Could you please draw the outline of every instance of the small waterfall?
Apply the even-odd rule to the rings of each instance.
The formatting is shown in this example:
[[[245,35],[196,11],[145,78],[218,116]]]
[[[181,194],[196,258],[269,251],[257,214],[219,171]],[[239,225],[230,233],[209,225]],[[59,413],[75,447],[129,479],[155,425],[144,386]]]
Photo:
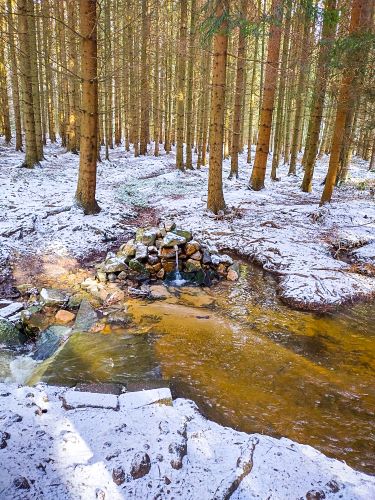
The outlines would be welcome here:
[[[176,262],[175,279],[173,283],[178,286],[182,285],[187,281],[183,279],[179,270],[178,248],[178,245],[176,245],[174,246],[176,257]]]

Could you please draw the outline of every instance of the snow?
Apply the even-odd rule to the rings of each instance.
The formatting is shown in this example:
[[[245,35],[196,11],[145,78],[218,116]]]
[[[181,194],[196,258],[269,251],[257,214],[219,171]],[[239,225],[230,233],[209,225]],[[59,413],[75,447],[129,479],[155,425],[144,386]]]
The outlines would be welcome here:
[[[280,297],[296,307],[310,309],[322,309],[331,308],[354,299],[371,297],[375,292],[375,278],[354,273],[349,264],[333,258],[335,245],[346,238],[359,239],[361,245],[373,242],[375,238],[375,204],[368,187],[375,183],[375,173],[368,171],[368,163],[358,158],[354,159],[351,168],[351,180],[345,186],[335,190],[332,204],[318,208],[328,157],[317,162],[312,194],[302,193],[300,187],[303,172],[299,166],[296,176],[287,177],[287,166],[279,168],[280,182],[272,182],[267,176],[265,189],[259,192],[250,191],[247,186],[251,167],[245,163],[246,152],[240,158],[240,176],[238,180],[228,180],[229,160],[224,161],[224,192],[227,205],[235,209],[221,220],[206,211],[208,167],[182,173],[176,170],[174,153],[158,157],[148,156],[135,158],[121,147],[109,152],[112,160],[99,163],[97,198],[103,210],[97,215],[85,216],[73,203],[78,171],[78,156],[64,151],[57,144],[46,147],[46,160],[38,167],[32,170],[17,168],[22,162],[22,155],[4,147],[0,169],[0,239],[1,257],[4,261],[8,254],[82,257],[94,250],[105,250],[109,240],[131,236],[137,224],[143,224],[142,211],[150,208],[161,218],[173,219],[194,232],[195,238],[209,240],[220,249],[232,250],[256,262],[278,277]],[[356,250],[356,258],[369,262],[366,250]]]
[[[32,388],[14,385],[0,384],[0,403],[1,441],[0,498],[27,499],[31,498],[80,499],[170,498],[207,500],[228,498],[237,499],[267,498],[282,499],[316,498],[367,499],[375,497],[375,478],[353,470],[345,464],[327,457],[310,447],[296,443],[284,438],[278,439],[256,434],[248,435],[206,420],[191,401],[179,399],[172,402],[168,389],[128,393],[118,396],[76,391],[75,397],[80,406],[73,409],[64,409],[64,400],[72,398],[75,390],[41,385]],[[131,468],[145,453],[149,456],[151,468],[143,477],[132,479]],[[97,406],[98,401],[110,396],[119,403],[115,410]],[[17,489],[16,484],[25,483],[30,489]],[[320,492],[320,496],[312,497],[313,491]],[[116,484],[113,477],[121,479]]]

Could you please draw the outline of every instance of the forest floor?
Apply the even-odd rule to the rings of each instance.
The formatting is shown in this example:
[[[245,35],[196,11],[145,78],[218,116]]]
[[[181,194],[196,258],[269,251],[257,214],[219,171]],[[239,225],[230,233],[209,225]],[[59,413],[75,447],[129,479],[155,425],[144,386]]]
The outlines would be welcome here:
[[[9,294],[9,263],[18,284],[36,273],[58,273],[104,253],[128,238],[137,226],[156,223],[160,219],[171,219],[191,230],[199,240],[209,240],[220,249],[230,250],[257,263],[277,276],[280,298],[296,308],[321,311],[335,308],[343,303],[372,297],[375,293],[375,172],[368,172],[368,163],[356,158],[352,161],[350,181],[335,191],[332,203],[322,208],[318,207],[328,160],[326,156],[317,163],[312,194],[301,193],[300,187],[303,172],[299,167],[296,176],[287,176],[287,166],[282,166],[278,173],[281,181],[273,182],[267,178],[265,189],[259,192],[250,191],[247,186],[251,168],[245,161],[245,154],[240,156],[239,179],[228,180],[230,161],[224,161],[224,193],[229,212],[218,217],[206,212],[208,168],[179,172],[175,168],[175,154],[134,158],[121,147],[110,152],[110,160],[100,163],[98,169],[97,198],[102,210],[97,216],[86,216],[73,204],[78,171],[78,155],[67,153],[57,144],[46,147],[45,160],[33,170],[19,168],[24,155],[1,145],[0,183],[0,284],[3,280],[3,295]]]

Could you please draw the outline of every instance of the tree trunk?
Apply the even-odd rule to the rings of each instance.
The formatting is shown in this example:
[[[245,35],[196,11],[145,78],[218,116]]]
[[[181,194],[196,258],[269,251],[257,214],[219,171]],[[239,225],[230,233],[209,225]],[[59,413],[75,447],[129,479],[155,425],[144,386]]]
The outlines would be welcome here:
[[[20,54],[20,67],[22,94],[22,102],[23,120],[25,132],[25,142],[26,148],[23,166],[28,168],[32,168],[39,163],[39,159],[36,141],[35,126],[33,98],[33,92],[31,80],[31,67],[29,54],[24,49],[29,46],[28,8],[27,4],[28,0],[18,0],[18,30],[21,49]]]
[[[190,47],[187,74],[187,90],[186,113],[186,169],[192,169],[192,154],[194,130],[193,118],[193,101],[194,79],[195,45],[195,29],[196,7],[196,0],[191,0],[191,9],[190,32]]]
[[[229,0],[221,0],[217,2],[215,18],[221,21],[214,36],[213,53],[212,88],[209,141],[210,145],[209,171],[207,209],[216,214],[225,208],[225,204],[222,185],[222,170],[224,130],[225,95],[226,77],[226,69],[228,38],[227,30],[228,26],[227,20],[229,7]]]
[[[257,191],[263,188],[265,178],[267,161],[269,150],[271,128],[277,77],[278,72],[281,31],[280,22],[282,15],[282,0],[272,0],[271,14],[274,19],[270,32],[268,44],[268,51],[263,92],[260,120],[260,124],[255,159],[250,182],[250,187]]]
[[[319,143],[319,137],[323,113],[323,109],[329,72],[329,53],[333,42],[336,29],[336,0],[326,0],[324,8],[322,33],[317,66],[312,104],[312,108],[308,133],[309,143],[304,164],[305,170],[302,186],[302,191],[307,192],[311,192],[314,169]]]
[[[184,170],[183,157],[184,129],[185,95],[186,61],[187,26],[187,0],[180,0],[180,29],[178,45],[178,57],[177,80],[177,87],[176,91],[177,96],[176,105],[177,121],[176,125],[177,131],[176,156],[176,167],[181,170]]]
[[[149,23],[148,4],[148,0],[142,0],[142,34],[141,57],[141,121],[140,144],[140,155],[147,155],[147,146],[149,131],[149,107],[150,103],[149,88],[149,73],[147,61],[148,44],[149,34]]]
[[[96,184],[97,152],[98,128],[98,91],[97,68],[97,27],[96,0],[80,0],[79,6],[80,16],[81,52],[81,70],[82,92],[81,119],[80,157],[79,170],[79,174],[76,195],[77,204],[82,207],[85,214],[94,214],[99,212],[100,208],[95,198]]]
[[[231,161],[231,168],[229,177],[230,179],[234,176],[238,179],[238,157],[240,146],[241,124],[244,88],[245,66],[246,44],[246,38],[244,30],[240,26],[239,33],[237,55],[236,82],[234,107],[232,129]],[[248,0],[241,0],[241,13],[245,20],[247,16],[247,8]]]
[[[320,203],[322,205],[331,201],[333,191],[339,166],[340,155],[344,134],[346,120],[348,112],[352,106],[356,95],[356,86],[360,81],[360,74],[364,57],[359,44],[352,52],[347,61],[341,81],[335,120],[328,171]],[[352,0],[351,18],[350,23],[349,34],[354,35],[358,33],[364,34],[366,25],[368,22],[371,7],[366,0]]]
[[[11,0],[7,0],[8,16],[8,29],[9,49],[11,64],[11,74],[12,96],[13,108],[15,125],[16,135],[16,142],[15,147],[16,151],[22,151],[22,129],[20,105],[20,93],[18,77],[18,64],[17,60],[14,36],[15,31]]]

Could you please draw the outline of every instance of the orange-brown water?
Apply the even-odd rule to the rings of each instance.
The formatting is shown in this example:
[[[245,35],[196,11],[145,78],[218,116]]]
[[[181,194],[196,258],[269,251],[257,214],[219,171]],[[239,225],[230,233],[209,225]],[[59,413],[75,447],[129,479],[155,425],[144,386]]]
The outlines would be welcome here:
[[[240,281],[234,284],[225,282],[209,290],[194,288],[171,289],[168,299],[153,302],[137,299],[128,299],[126,306],[133,322],[130,327],[106,327],[104,333],[75,334],[61,351],[40,370],[37,378],[53,383],[72,384],[78,381],[105,381],[124,382],[130,378],[153,378],[162,377],[170,379],[174,395],[193,399],[209,418],[247,432],[255,432],[288,437],[299,442],[312,445],[330,456],[346,461],[355,468],[374,473],[375,427],[374,419],[375,407],[375,304],[360,304],[333,314],[320,315],[291,310],[276,298],[275,280],[252,266],[242,265]]]

